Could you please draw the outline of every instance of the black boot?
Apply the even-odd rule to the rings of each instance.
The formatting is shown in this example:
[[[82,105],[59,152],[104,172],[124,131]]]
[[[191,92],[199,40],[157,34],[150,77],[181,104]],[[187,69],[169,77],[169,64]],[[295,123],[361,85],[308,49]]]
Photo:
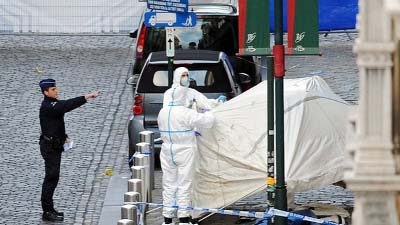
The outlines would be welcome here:
[[[63,221],[65,217],[57,215],[56,212],[43,212],[42,219],[42,220],[46,221],[50,221],[54,222],[59,221]]]
[[[63,217],[64,217],[64,212],[60,212],[54,209],[53,208],[53,212],[57,215]]]

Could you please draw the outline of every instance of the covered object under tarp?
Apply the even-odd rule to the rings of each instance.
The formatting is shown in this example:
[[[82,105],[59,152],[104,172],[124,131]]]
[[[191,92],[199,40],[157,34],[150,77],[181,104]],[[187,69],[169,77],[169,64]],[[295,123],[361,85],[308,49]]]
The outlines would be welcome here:
[[[229,205],[242,198],[266,188],[267,164],[267,82],[265,81],[251,89],[212,110],[216,118],[213,128],[208,130],[200,130],[202,136],[198,137],[198,152],[193,183],[193,207],[219,208]],[[284,125],[285,157],[285,170],[288,193],[307,190],[330,184],[342,180],[344,168],[348,166],[348,160],[345,153],[345,132],[347,112],[350,106],[330,89],[324,80],[317,76],[305,78],[284,80]]]

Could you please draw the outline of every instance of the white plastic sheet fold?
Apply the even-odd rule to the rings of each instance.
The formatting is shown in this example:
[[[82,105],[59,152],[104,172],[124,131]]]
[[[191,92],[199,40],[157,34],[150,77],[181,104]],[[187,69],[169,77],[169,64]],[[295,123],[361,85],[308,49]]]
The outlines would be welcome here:
[[[229,205],[246,196],[266,188],[267,165],[267,82],[265,81],[235,98],[213,109],[217,121],[211,130],[200,130],[202,136],[198,138],[198,157],[193,184],[193,203],[195,207],[217,208]],[[288,193],[292,192],[308,190],[337,182],[343,178],[343,171],[349,163],[345,151],[345,136],[346,118],[349,105],[331,90],[324,80],[318,76],[314,77],[284,80],[284,129],[285,151],[285,170]]]

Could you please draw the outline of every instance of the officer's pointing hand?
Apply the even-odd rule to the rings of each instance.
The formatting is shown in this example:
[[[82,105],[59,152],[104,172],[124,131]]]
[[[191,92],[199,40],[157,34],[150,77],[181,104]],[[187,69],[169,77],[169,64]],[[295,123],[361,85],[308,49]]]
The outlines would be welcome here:
[[[100,92],[98,91],[96,91],[85,95],[85,98],[86,100],[90,99],[94,98],[93,99],[99,96]]]

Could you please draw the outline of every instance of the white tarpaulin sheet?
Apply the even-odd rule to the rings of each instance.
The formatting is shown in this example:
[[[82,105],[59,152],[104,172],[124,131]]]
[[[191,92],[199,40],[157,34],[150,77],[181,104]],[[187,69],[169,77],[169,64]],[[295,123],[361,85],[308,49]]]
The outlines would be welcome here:
[[[216,118],[213,128],[209,130],[200,130],[202,136],[198,138],[198,158],[193,185],[194,190],[193,201],[194,206],[199,207],[217,208],[229,205],[238,200],[265,188],[267,175],[267,81],[264,82],[212,110]],[[349,108],[348,104],[332,91],[322,78],[315,76],[314,77],[284,80],[284,124],[285,156],[285,170],[288,192],[302,191],[334,183],[343,178],[343,170],[348,164],[345,152],[345,132],[347,112]]]

